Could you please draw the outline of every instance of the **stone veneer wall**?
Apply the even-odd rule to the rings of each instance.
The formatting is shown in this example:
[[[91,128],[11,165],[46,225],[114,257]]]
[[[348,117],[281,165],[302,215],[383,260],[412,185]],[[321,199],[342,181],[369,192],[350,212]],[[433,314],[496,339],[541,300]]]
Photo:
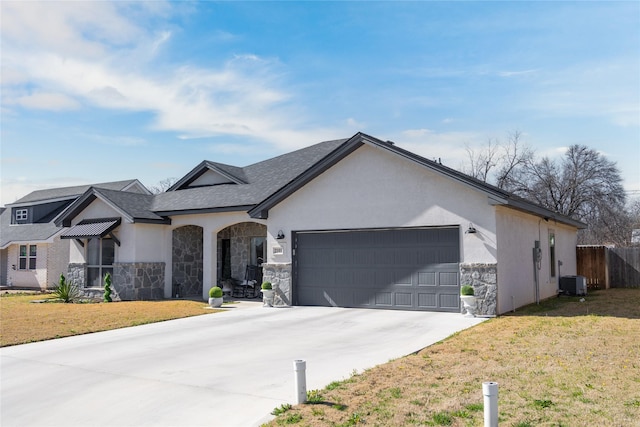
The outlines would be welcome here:
[[[275,290],[274,306],[291,306],[292,304],[291,277],[292,267],[291,263],[281,263],[275,264],[267,263],[263,263],[263,282],[271,282],[274,290]]]
[[[198,226],[188,225],[174,229],[172,237],[172,268],[173,272],[172,283],[176,283],[180,284],[180,297],[201,296],[203,285],[203,228]]]
[[[476,299],[477,309],[476,314],[481,315],[496,315],[497,301],[497,264],[479,264],[460,264],[460,286],[469,285],[473,286]]]
[[[113,267],[112,284],[112,299],[115,301],[132,300],[158,300],[164,298],[165,262],[158,262],[156,263],[114,263]],[[84,288],[85,280],[86,264],[80,263],[73,263],[68,266],[67,280],[73,281],[78,287],[83,297],[87,298],[102,299],[104,292],[102,288]]]
[[[112,290],[112,298],[115,300],[158,300],[164,298],[165,262],[156,262],[154,263],[114,263],[113,269]]]
[[[217,239],[230,239],[231,265],[231,277],[240,280],[244,280],[246,267],[250,263],[251,237],[266,237],[266,226],[262,224],[251,222],[243,222],[228,227],[218,232]],[[217,261],[221,263],[221,258]]]
[[[86,264],[82,263],[69,263],[68,266],[67,273],[66,277],[67,281],[73,281],[79,289],[84,289],[85,278]]]

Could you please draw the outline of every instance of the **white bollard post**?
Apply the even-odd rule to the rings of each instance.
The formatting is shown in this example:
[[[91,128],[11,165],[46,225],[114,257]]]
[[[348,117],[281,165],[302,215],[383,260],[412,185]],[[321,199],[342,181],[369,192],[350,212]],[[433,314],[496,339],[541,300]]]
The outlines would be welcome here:
[[[482,386],[484,398],[484,427],[498,427],[498,383],[494,382],[483,382]]]
[[[301,404],[307,402],[306,377],[306,360],[294,360],[295,384],[296,404]]]

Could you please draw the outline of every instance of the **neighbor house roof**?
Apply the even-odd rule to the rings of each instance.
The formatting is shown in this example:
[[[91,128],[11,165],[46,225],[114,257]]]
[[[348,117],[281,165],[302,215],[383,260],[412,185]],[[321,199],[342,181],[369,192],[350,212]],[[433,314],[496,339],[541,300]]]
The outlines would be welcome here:
[[[94,187],[121,191],[125,191],[133,186],[137,184],[142,188],[146,188],[136,179],[128,179],[130,180],[117,181],[86,185],[46,189],[34,191],[19,199],[15,202],[8,205],[12,206],[31,205],[33,204],[65,199],[72,199],[78,197],[87,191],[90,187]]]
[[[32,242],[45,241],[49,239],[61,230],[52,222],[44,223],[17,225],[11,225],[11,217],[12,213],[11,209],[5,209],[0,215],[0,249],[3,249],[12,243]]]
[[[149,194],[145,187],[136,178],[127,180],[108,182],[89,185],[74,186],[39,190],[34,191],[12,203],[7,205],[0,214],[0,248],[4,248],[12,243],[31,242],[41,242],[49,240],[61,231],[54,222],[19,224],[11,224],[12,208],[36,205],[58,201],[71,200],[78,198],[90,188],[94,187],[107,191],[119,192],[134,187],[143,189]],[[135,193],[129,193],[144,197],[147,194]]]

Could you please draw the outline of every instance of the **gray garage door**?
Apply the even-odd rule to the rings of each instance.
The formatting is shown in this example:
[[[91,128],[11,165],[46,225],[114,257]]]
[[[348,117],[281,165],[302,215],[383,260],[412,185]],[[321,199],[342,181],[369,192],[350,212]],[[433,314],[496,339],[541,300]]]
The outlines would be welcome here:
[[[366,230],[320,232],[294,232],[294,304],[301,305],[375,308],[434,311],[459,311],[459,227],[441,228]]]

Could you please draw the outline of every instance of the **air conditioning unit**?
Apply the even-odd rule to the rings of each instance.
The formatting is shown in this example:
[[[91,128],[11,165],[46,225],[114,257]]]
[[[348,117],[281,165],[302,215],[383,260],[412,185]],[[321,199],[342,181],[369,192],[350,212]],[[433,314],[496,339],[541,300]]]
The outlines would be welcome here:
[[[583,276],[562,276],[560,279],[560,289],[563,294],[572,295],[586,295],[587,291],[586,278]]]

